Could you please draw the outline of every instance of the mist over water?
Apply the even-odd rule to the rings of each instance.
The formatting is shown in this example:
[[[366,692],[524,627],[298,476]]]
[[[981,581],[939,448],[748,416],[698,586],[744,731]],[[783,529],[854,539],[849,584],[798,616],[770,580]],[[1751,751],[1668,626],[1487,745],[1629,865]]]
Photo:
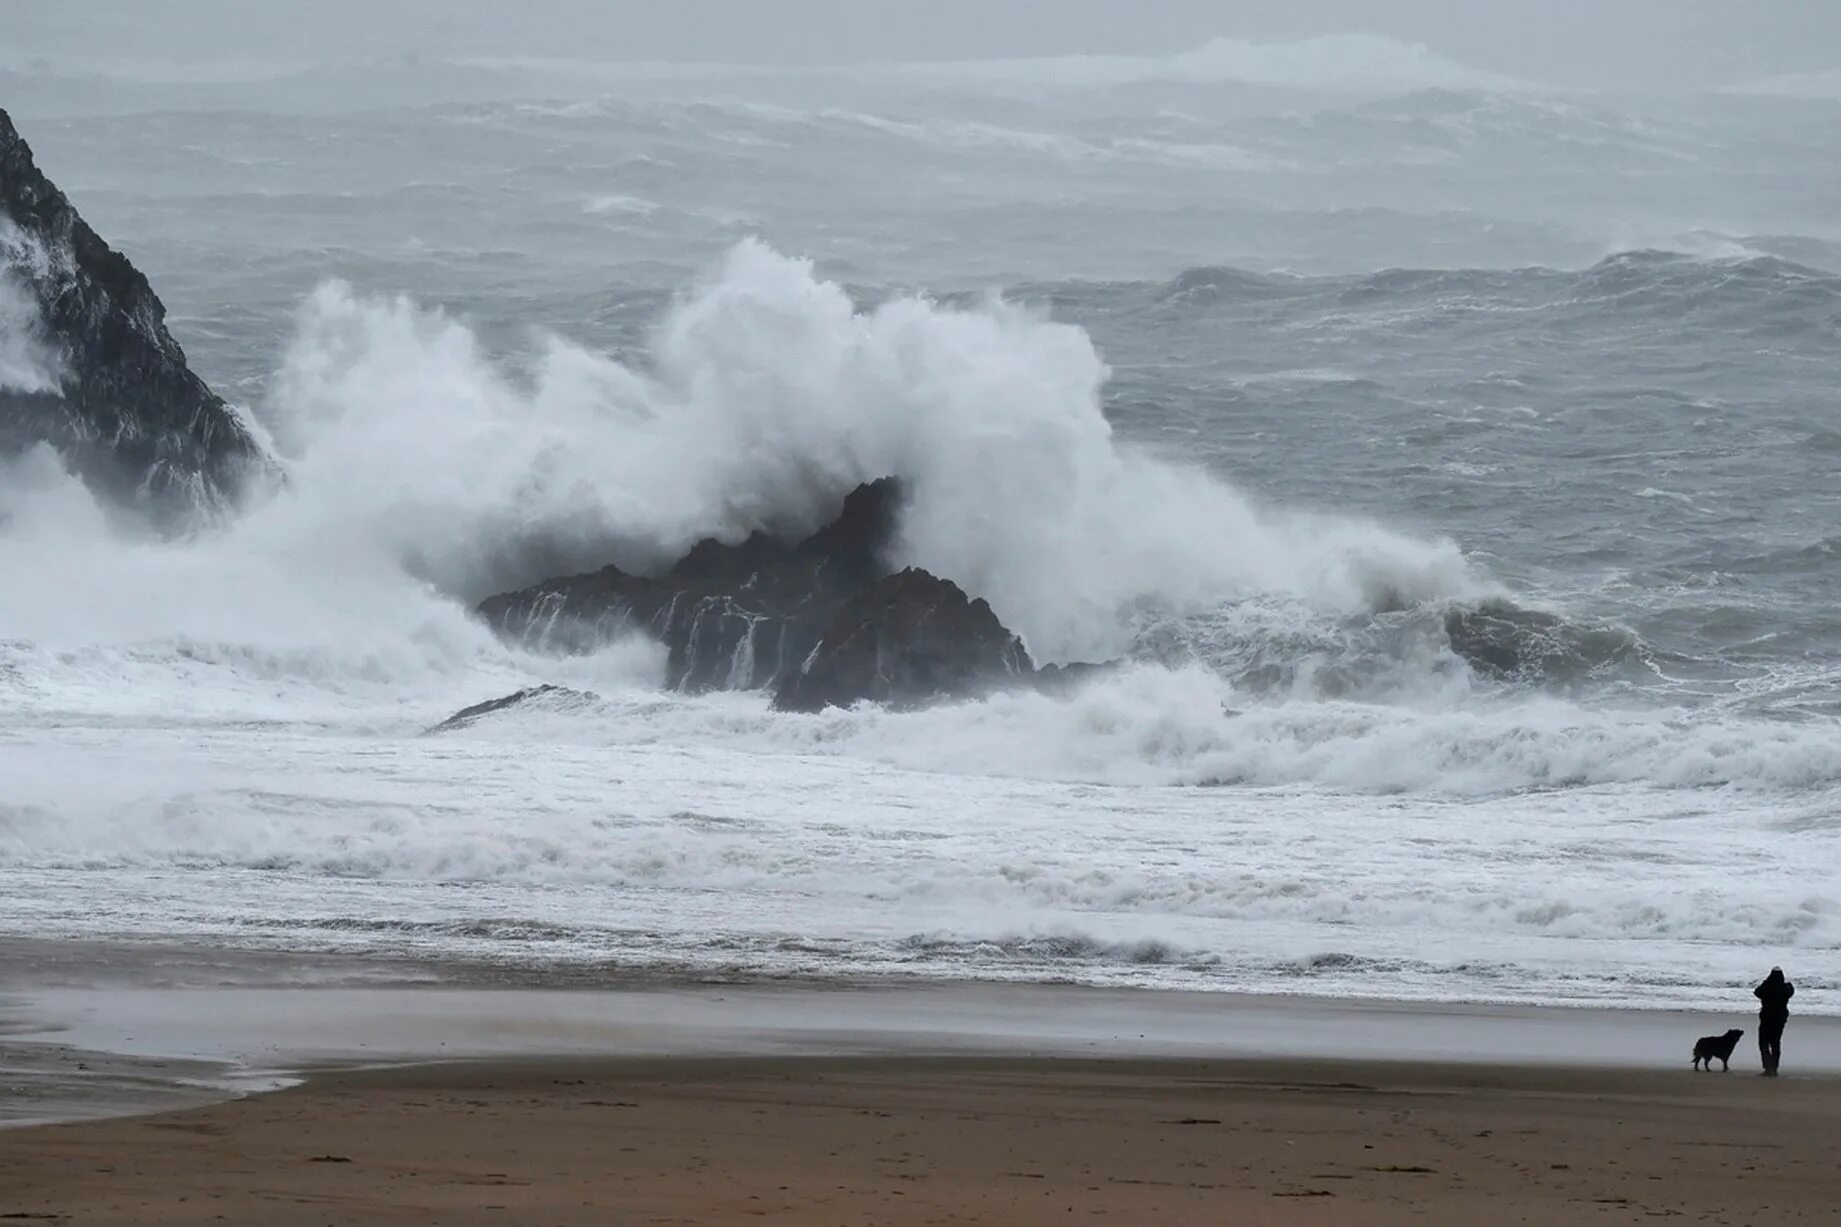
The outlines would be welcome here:
[[[1021,976],[1204,987],[1632,1003],[1717,1001],[1758,964],[1798,962],[1811,1009],[1831,1004],[1819,962],[1841,942],[1832,878],[1841,849],[1841,491],[1833,483],[1841,292],[1829,140],[1841,115],[1824,99],[1565,97],[1403,44],[1350,37],[1266,52],[1223,41],[1181,56],[925,65],[884,74],[688,73],[532,61],[399,64],[346,106],[332,102],[338,65],[218,82],[103,73],[81,98],[62,90],[71,65],[10,69],[21,130],[91,222],[149,273],[195,366],[271,438],[286,477],[228,521],[167,541],[120,523],[40,448],[0,467],[0,848],[9,932],[190,937],[301,948],[747,974]],[[1124,662],[1070,695],[1011,694],[914,713],[773,714],[762,695],[667,693],[659,647],[637,638],[561,659],[505,648],[468,614],[480,597],[556,573],[665,567],[701,537],[814,530],[858,483],[895,473],[910,489],[890,562],[923,566],[986,598],[1038,660]],[[0,382],[56,372],[0,280]],[[544,681],[570,691],[456,734],[422,735],[458,707]],[[1512,652],[1506,667],[1458,642],[1475,627]]]

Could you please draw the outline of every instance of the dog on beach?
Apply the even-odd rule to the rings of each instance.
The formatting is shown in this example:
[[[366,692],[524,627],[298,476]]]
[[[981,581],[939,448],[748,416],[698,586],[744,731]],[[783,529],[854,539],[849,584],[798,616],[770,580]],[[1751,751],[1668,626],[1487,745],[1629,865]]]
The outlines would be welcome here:
[[[1742,1029],[1731,1029],[1722,1035],[1702,1037],[1696,1043],[1693,1050],[1693,1064],[1696,1069],[1710,1071],[1712,1059],[1720,1059],[1723,1070],[1728,1069],[1730,1056],[1744,1033]]]

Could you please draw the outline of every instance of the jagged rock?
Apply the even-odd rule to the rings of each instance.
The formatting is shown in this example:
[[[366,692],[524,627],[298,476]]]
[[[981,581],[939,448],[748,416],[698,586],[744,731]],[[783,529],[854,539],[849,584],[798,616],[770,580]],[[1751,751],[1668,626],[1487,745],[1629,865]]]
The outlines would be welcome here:
[[[736,546],[706,538],[664,574],[639,577],[612,566],[489,598],[477,610],[500,635],[536,652],[587,653],[634,629],[656,636],[668,647],[667,685],[684,691],[767,689],[781,710],[810,711],[867,700],[905,707],[943,698],[966,697],[997,686],[1023,684],[1056,691],[1071,688],[1098,666],[1076,664],[1037,670],[1020,640],[1006,629],[984,599],[974,599],[950,581],[913,568],[892,574],[884,561],[903,496],[897,480],[885,479],[860,486],[847,497],[834,523],[791,545],[759,532]]]
[[[595,701],[596,697],[591,693],[550,684],[545,684],[520,690],[513,693],[466,707],[426,730],[430,734],[446,732],[467,727],[486,716],[518,708],[537,706],[560,709],[584,706]]]
[[[249,466],[263,463],[263,450],[233,411],[188,368],[183,351],[164,326],[164,308],[140,271],[96,235],[66,198],[36,167],[30,149],[0,109],[0,456],[43,441],[60,450],[69,465],[92,485],[169,518],[222,504],[233,495]]]
[[[589,574],[550,580],[481,602],[477,612],[503,636],[536,651],[567,653],[591,651],[635,627],[657,637],[668,646],[667,686],[687,690],[771,688],[806,660],[837,608],[887,571],[881,560],[902,495],[895,480],[885,479],[858,487],[846,498],[837,519],[825,529],[791,545],[759,532],[736,546],[707,538],[662,576],[636,576],[613,566]]]
[[[1117,660],[1101,662],[1073,662],[1040,666],[1035,671],[1031,680],[1035,688],[1049,694],[1066,694],[1095,678],[1115,671],[1121,663]]]
[[[779,710],[811,712],[868,700],[900,708],[937,699],[966,697],[1001,682],[1032,678],[1036,670],[1021,641],[1003,627],[985,600],[969,598],[957,585],[914,567],[877,581],[839,607],[801,666],[780,681],[773,704]]]

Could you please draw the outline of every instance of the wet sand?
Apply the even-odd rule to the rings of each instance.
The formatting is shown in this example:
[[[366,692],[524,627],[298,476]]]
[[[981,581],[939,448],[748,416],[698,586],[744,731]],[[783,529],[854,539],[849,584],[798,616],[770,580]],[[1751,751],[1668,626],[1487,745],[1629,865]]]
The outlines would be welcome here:
[[[1831,1222],[1840,1199],[1841,1024],[1798,1016],[1787,1038],[1791,1077],[1761,1080],[1745,1012],[1681,1013],[1423,1004],[976,984],[515,986],[453,974],[438,983],[389,981],[392,970],[159,950],[14,947],[0,1001],[0,1125],[57,1119],[69,1123],[0,1129],[0,1220],[103,1224],[248,1224],[965,1223],[1304,1224],[1644,1222],[1679,1215],[1710,1223]],[[1696,1074],[1686,1067],[1693,1036],[1746,1025],[1732,1074]]]
[[[1492,1066],[1308,1060],[1232,1061],[911,1056],[883,1058],[652,1059],[532,1058],[321,1074],[290,1090],[161,1115],[0,1131],[0,1217],[101,1225],[260,1223],[278,1227],[377,1224],[837,1223],[1416,1224],[1643,1222],[1678,1216],[1699,1223],[1832,1222],[1841,1199],[1841,1086],[1826,1078]]]

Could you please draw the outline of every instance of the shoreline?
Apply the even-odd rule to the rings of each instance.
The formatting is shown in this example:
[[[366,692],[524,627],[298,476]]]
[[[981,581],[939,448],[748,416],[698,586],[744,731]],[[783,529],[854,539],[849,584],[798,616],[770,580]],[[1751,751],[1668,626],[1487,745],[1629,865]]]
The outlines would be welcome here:
[[[1757,1070],[1754,1012],[1613,1011],[1585,1006],[1509,1006],[976,982],[677,984],[649,981],[624,986],[536,988],[479,983],[383,981],[377,964],[205,950],[144,951],[0,943],[0,953],[26,951],[0,993],[0,1083],[12,1091],[0,1104],[0,1125],[142,1112],[270,1090],[323,1069],[461,1061],[768,1058],[1298,1060],[1622,1071],[1685,1070],[1694,1039],[1735,1026],[1747,1031],[1734,1055],[1734,1070]],[[1796,1015],[1787,1034],[1786,1069],[1798,1075],[1841,1075],[1841,1019]]]
[[[153,1115],[0,1131],[0,1215],[101,1225],[256,1222],[292,1227],[389,1223],[646,1223],[971,1222],[1019,1226],[1100,1217],[1128,1223],[1468,1224],[1486,1220],[1632,1222],[1691,1214],[1704,1223],[1821,1220],[1841,1198],[1841,1175],[1827,1143],[1841,1117],[1832,1079],[1526,1065],[1315,1059],[1103,1058],[911,1055],[845,1057],[531,1057],[319,1072],[277,1093]]]

